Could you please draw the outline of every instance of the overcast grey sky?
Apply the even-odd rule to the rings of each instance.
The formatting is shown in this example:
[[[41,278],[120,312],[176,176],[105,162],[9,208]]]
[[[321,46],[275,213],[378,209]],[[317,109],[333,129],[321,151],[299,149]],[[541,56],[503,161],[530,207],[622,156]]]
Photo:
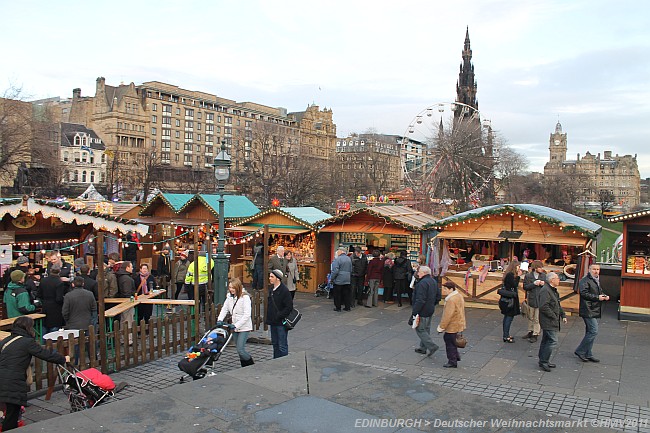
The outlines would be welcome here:
[[[466,25],[469,29],[477,80],[480,112],[513,148],[527,155],[532,170],[541,171],[548,157],[549,136],[559,119],[568,135],[568,157],[612,150],[614,154],[637,154],[641,177],[650,177],[650,2],[643,0],[566,0],[386,1],[226,1],[18,1],[0,0],[0,14],[5,18],[0,29],[3,57],[0,67],[0,90],[16,84],[30,97],[72,96],[72,88],[81,87],[83,96],[94,95],[95,79],[104,75],[109,85],[157,80],[235,100],[250,101],[300,112],[312,103],[332,109],[339,137],[371,128],[386,134],[404,134],[411,120],[428,105],[453,101]]]

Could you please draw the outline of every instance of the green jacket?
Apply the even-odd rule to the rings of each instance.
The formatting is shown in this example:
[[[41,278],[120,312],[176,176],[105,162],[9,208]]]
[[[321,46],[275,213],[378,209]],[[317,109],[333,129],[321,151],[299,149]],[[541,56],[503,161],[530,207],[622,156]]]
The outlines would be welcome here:
[[[198,258],[198,266],[199,276],[198,280],[199,284],[206,284],[208,281],[208,274],[207,259],[205,255],[199,255]],[[194,262],[191,262],[188,267],[187,273],[185,279],[185,284],[194,284]],[[214,267],[214,261],[210,261],[210,268]]]
[[[21,284],[10,282],[6,290],[5,290],[3,299],[7,309],[7,317],[10,318],[17,317],[32,313],[37,309],[32,303],[30,295],[23,284]]]

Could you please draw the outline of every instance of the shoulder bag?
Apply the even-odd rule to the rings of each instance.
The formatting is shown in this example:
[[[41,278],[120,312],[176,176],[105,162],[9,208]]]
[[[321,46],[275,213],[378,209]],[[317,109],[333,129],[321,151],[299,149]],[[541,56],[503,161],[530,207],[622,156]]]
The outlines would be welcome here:
[[[287,317],[282,322],[283,326],[288,330],[292,330],[302,317],[302,314],[294,307]],[[271,293],[271,299],[275,307],[275,308],[279,310],[275,302],[273,295]]]

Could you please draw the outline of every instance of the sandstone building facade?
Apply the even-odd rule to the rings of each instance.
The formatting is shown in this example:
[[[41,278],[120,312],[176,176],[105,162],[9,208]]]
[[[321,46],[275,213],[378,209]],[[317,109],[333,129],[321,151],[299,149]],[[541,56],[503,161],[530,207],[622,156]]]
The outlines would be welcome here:
[[[570,177],[575,180],[579,198],[576,204],[585,208],[596,207],[604,193],[611,194],[614,204],[613,209],[623,211],[630,210],[640,204],[640,176],[638,168],[636,155],[613,156],[611,151],[604,151],[602,158],[600,154],[594,155],[587,151],[583,158],[578,153],[575,159],[567,159],[567,134],[562,130],[562,126],[558,121],[554,132],[550,134],[549,145],[550,158],[544,168],[544,176],[550,178]]]

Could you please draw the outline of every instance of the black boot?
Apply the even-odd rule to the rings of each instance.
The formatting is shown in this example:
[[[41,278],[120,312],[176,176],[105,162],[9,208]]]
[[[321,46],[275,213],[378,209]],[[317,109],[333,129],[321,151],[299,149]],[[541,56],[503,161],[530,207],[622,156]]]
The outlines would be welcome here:
[[[241,367],[246,367],[252,365],[254,365],[254,361],[251,356],[251,358],[247,360],[245,360],[240,358],[240,361]]]

